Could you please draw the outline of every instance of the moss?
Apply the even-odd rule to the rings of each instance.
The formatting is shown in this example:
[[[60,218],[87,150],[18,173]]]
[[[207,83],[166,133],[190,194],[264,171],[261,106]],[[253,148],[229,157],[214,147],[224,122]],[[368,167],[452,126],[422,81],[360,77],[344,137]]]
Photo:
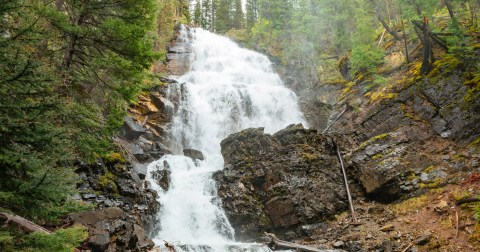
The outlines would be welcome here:
[[[432,79],[435,83],[438,79],[451,73],[461,65],[463,63],[459,59],[454,56],[450,54],[446,54],[443,58],[438,60],[433,63],[433,69],[428,75],[429,78],[433,78]]]
[[[474,227],[473,232],[468,236],[468,240],[476,249],[480,249],[480,242],[479,244],[480,238],[480,223],[478,222],[477,222]]]
[[[423,195],[418,197],[408,199],[398,204],[393,205],[393,209],[395,213],[400,214],[404,214],[408,213],[413,212],[427,205],[428,201],[427,196]]]
[[[375,91],[377,92],[368,92],[364,95],[369,98],[370,98],[370,103],[372,103],[378,100],[392,99],[396,97],[396,94],[394,93],[389,93],[384,89],[380,90]]]
[[[473,104],[479,99],[480,95],[480,74],[475,74],[470,79],[464,82],[464,84],[468,87],[467,89],[467,93],[464,98],[464,105],[468,105]]]
[[[461,190],[457,191],[454,191],[452,194],[453,199],[456,201],[462,200],[463,199],[470,198],[471,196],[470,192],[469,192],[466,190]]]
[[[426,183],[425,185],[424,183],[424,187],[420,187],[420,188],[424,188],[433,189],[440,187],[440,185],[443,180],[440,178],[436,178],[434,181]]]
[[[118,194],[119,193],[118,188],[115,182],[115,178],[114,174],[110,173],[111,172],[106,172],[105,174],[100,177],[99,176],[98,182],[99,186],[100,186],[105,189],[110,189],[116,194]]]
[[[375,160],[383,158],[383,154],[377,154],[373,156],[372,159]]]
[[[126,163],[125,157],[120,153],[116,152],[112,152],[110,153],[109,153],[104,156],[104,160],[108,163],[113,164],[118,163],[122,163],[122,164]]]
[[[302,159],[305,161],[311,161],[315,160],[319,158],[319,155],[315,153],[302,153]]]
[[[412,67],[410,69],[409,73],[415,76],[420,76],[421,74],[421,70],[422,62],[418,61],[413,63],[412,62]]]
[[[366,141],[361,144],[359,148],[362,149],[368,145],[373,143],[377,141],[385,138],[389,136],[389,134],[387,133],[383,133],[385,134],[381,134],[373,137]]]
[[[394,45],[395,41],[392,41],[388,43],[383,47],[386,49],[388,49]]]
[[[435,166],[432,165],[432,166],[427,167],[424,171],[425,173],[429,173],[433,171],[434,169],[435,171]]]
[[[340,96],[340,100],[344,99],[348,93],[349,93],[353,90],[353,86],[356,84],[353,82],[348,82],[345,86],[345,87],[343,90],[342,88],[342,92]]]
[[[407,180],[410,181],[414,180],[414,179],[418,178],[418,177],[415,172],[409,172],[411,173],[407,176]]]
[[[479,149],[480,147],[480,137],[474,140],[470,143],[469,142],[468,147]]]

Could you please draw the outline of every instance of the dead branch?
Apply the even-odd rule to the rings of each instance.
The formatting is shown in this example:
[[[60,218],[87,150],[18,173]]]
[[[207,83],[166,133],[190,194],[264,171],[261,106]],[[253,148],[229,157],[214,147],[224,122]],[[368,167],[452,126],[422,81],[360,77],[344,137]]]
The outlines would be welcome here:
[[[325,250],[321,250],[303,245],[298,244],[280,240],[274,234],[265,232],[265,234],[269,240],[270,241],[266,242],[267,245],[275,250],[291,249],[296,251],[305,252],[321,252]]]
[[[480,202],[480,198],[463,198],[465,199],[461,199],[456,202],[456,205],[460,205],[468,203]]]
[[[406,252],[413,247],[413,243],[411,243],[403,250],[402,251],[402,252]]]
[[[347,192],[347,196],[349,203],[352,219],[353,224],[358,224],[358,221],[355,212],[353,204],[353,202],[349,188],[348,181],[346,173],[344,166],[343,159],[341,155],[340,150],[338,144],[334,142],[339,160],[341,165],[342,172],[344,177],[345,187]]]
[[[439,37],[428,30],[428,29],[426,30],[420,22],[416,20],[412,20],[412,23],[421,30],[427,33],[429,37],[433,39],[434,43],[435,42],[441,47],[445,50],[448,51],[448,47],[445,42],[442,41]]]
[[[5,225],[7,225],[11,222],[12,222],[19,226],[23,229],[29,232],[40,232],[46,234],[51,234],[52,232],[28,220],[20,216],[4,212],[0,212],[0,216],[2,216],[8,220],[5,221]]]
[[[455,237],[458,238],[459,228],[459,215],[457,210],[455,211],[456,225],[456,230]]]

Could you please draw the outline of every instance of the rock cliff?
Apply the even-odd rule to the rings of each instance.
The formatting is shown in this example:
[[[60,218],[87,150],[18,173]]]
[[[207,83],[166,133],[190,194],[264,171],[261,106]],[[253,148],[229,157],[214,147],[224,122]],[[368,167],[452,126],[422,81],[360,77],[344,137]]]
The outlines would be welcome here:
[[[289,236],[297,236],[311,225],[318,224],[327,219],[331,218],[337,213],[346,209],[346,194],[343,185],[343,179],[333,141],[330,137],[318,134],[316,130],[306,129],[299,125],[292,125],[272,135],[265,134],[261,128],[244,130],[238,133],[231,135],[221,142],[222,152],[225,162],[225,169],[216,173],[214,177],[218,183],[218,195],[222,200],[224,209],[231,223],[236,231],[236,238],[244,240],[258,237],[259,233],[266,230]]]

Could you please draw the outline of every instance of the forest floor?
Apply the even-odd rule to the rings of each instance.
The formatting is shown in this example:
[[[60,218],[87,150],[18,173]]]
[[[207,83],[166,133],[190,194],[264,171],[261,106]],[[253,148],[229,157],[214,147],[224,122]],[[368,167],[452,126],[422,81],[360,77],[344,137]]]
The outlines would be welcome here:
[[[356,212],[360,225],[351,224],[351,216],[349,212],[338,215],[335,220],[328,222],[327,227],[317,231],[309,240],[302,240],[298,242],[315,247],[319,247],[345,249],[351,251],[480,251],[480,225],[476,219],[475,209],[480,207],[478,203],[469,203],[458,205],[459,200],[469,198],[480,193],[480,174],[472,174],[458,183],[430,189],[424,194],[396,204],[383,204],[365,200],[355,201]]]

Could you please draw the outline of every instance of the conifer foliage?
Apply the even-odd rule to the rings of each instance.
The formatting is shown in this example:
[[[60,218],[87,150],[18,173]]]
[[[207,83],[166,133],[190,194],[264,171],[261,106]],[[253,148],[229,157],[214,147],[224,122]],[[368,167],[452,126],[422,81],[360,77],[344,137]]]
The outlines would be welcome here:
[[[154,32],[157,8],[154,0],[68,0],[46,1],[24,0],[0,0],[0,130],[0,207],[41,223],[54,220],[68,212],[83,207],[68,199],[74,189],[76,178],[71,165],[78,160],[90,162],[108,152],[111,136],[121,125],[127,102],[133,100],[147,77],[147,71],[156,56],[153,50]]]

